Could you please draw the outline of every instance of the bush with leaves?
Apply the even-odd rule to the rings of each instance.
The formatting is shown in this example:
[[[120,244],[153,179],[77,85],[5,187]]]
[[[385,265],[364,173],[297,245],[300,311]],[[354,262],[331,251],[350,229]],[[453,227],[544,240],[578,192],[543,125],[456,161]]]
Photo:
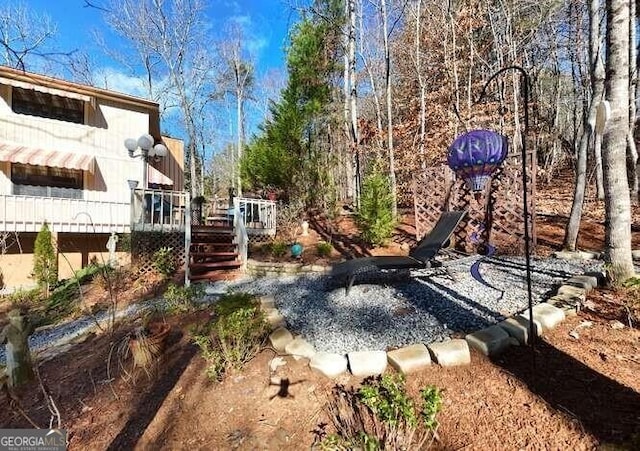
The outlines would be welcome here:
[[[328,412],[336,432],[331,434],[318,433],[320,436],[319,449],[359,449],[372,450],[395,449],[422,449],[430,444],[437,435],[438,423],[436,417],[442,406],[442,397],[439,389],[433,386],[428,386],[421,391],[421,407],[417,408],[413,400],[406,393],[403,376],[387,374],[380,377],[366,379],[358,391],[340,386],[334,388],[334,395],[328,406]]]
[[[174,313],[182,313],[194,310],[197,306],[196,301],[204,296],[204,287],[200,284],[192,284],[188,286],[181,286],[171,283],[168,286],[166,291],[163,296],[167,304],[167,311]]]
[[[330,243],[322,241],[323,242],[318,242],[316,247],[318,256],[322,257],[326,257],[330,256],[333,249],[333,247]]]
[[[363,239],[369,243],[377,246],[384,245],[392,235],[396,222],[393,216],[393,199],[388,177],[376,167],[366,176],[363,184],[361,198],[361,204],[356,215],[356,221],[362,232]]]
[[[176,263],[175,258],[173,254],[173,249],[170,247],[163,247],[154,252],[152,259],[152,263],[154,268],[162,275],[167,278],[174,274],[176,270]]]
[[[38,233],[34,245],[34,264],[33,271],[36,280],[39,286],[44,289],[48,295],[50,289],[58,280],[58,272],[57,257],[53,242],[52,235],[46,222],[45,222]]]
[[[239,369],[260,351],[268,332],[268,326],[255,296],[247,293],[227,293],[220,298],[214,307],[215,319],[201,331],[194,334],[193,342],[200,348],[202,355],[208,363],[206,372],[210,378],[220,380],[229,369]]]

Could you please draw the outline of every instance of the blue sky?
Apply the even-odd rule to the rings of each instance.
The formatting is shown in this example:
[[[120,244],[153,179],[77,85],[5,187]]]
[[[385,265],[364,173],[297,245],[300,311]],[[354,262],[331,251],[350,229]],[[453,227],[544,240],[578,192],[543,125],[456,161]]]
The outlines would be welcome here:
[[[257,59],[257,73],[261,74],[270,69],[283,67],[284,61],[283,50],[286,44],[288,27],[295,22],[295,16],[283,0],[208,0],[207,14],[214,30],[222,30],[225,23],[231,20],[242,24],[249,47]],[[59,49],[67,51],[76,49],[89,51],[100,64],[115,69],[112,62],[107,59],[93,41],[93,30],[99,30],[108,39],[112,39],[106,31],[100,11],[85,6],[84,0],[23,0],[25,6],[37,13],[46,13],[57,26],[57,41]]]
[[[94,82],[101,87],[142,97],[147,95],[140,80],[119,64],[108,57],[95,41],[94,37],[96,30],[104,38],[109,46],[117,49],[123,44],[122,40],[109,31],[103,20],[101,11],[94,8],[86,7],[84,0],[0,0],[21,4],[37,15],[46,14],[57,27],[55,50],[66,52],[77,50],[89,54],[93,63]],[[286,0],[204,0],[207,5],[207,20],[211,25],[214,32],[222,33],[227,23],[234,22],[241,25],[246,46],[255,60],[256,78],[258,85],[263,75],[269,71],[276,69],[284,70],[284,49],[287,43],[288,30],[296,21],[297,17],[288,5]],[[228,112],[219,132],[220,136],[216,144],[216,148],[221,148],[228,142],[233,142],[235,123],[232,112]],[[254,131],[263,118],[262,113],[249,105],[246,109],[248,136]],[[172,111],[166,111],[163,117],[163,129],[177,137],[183,136],[176,128]],[[108,0],[91,0],[95,4],[106,4]]]

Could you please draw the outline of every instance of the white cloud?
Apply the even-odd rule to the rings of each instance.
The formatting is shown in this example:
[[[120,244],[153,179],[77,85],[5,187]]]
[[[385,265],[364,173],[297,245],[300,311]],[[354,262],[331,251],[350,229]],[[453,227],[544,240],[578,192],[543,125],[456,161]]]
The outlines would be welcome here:
[[[98,87],[138,97],[148,98],[148,91],[143,80],[141,78],[129,75],[110,67],[103,67],[105,68],[98,69],[94,75],[94,81]]]

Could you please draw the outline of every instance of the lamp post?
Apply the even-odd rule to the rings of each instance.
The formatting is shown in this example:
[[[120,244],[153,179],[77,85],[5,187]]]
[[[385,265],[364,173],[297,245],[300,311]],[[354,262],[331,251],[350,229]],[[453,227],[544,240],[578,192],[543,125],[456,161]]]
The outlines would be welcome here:
[[[513,70],[520,72],[523,81],[522,86],[522,93],[524,104],[524,129],[521,136],[522,172],[523,195],[524,232],[525,250],[526,276],[528,300],[529,328],[529,342],[531,346],[532,356],[532,361],[534,372],[536,367],[535,358],[536,329],[533,317],[532,286],[531,277],[530,240],[530,223],[528,199],[527,158],[526,146],[529,124],[529,94],[530,78],[525,69],[517,65],[513,65],[501,69],[495,73],[486,81],[484,85],[478,101],[479,103],[484,97],[488,86],[493,80],[506,71]]]
[[[167,155],[167,149],[163,144],[159,143],[154,145],[155,140],[151,134],[143,134],[137,139],[129,138],[124,141],[124,144],[128,152],[129,157],[133,158],[140,157],[143,161],[143,168],[142,189],[148,189],[148,171],[147,164],[150,158],[160,158]],[[136,150],[140,150],[138,154],[135,154]]]

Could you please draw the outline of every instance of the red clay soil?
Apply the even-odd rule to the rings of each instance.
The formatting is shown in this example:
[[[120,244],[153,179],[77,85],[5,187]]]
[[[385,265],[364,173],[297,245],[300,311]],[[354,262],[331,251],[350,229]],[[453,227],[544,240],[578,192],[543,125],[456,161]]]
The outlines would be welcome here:
[[[110,349],[134,327],[122,325],[113,337],[105,334],[92,337],[39,366],[43,381],[60,411],[63,427],[69,430],[70,450],[175,449],[225,450],[230,449],[309,449],[322,431],[331,431],[324,407],[335,383],[357,386],[362,380],[345,374],[334,382],[310,371],[305,361],[285,357],[286,364],[271,374],[269,364],[274,352],[265,349],[241,371],[228,374],[222,382],[211,382],[204,374],[205,363],[189,340],[191,325],[205,322],[208,314],[169,317],[172,332],[152,375],[138,374],[135,382],[125,380],[125,374],[114,361],[114,353],[107,373]],[[601,289],[589,295],[585,310],[566,320],[537,343],[535,355],[529,347],[514,347],[493,360],[473,352],[471,366],[444,368],[434,365],[407,378],[407,386],[412,395],[429,383],[443,389],[444,406],[439,416],[439,439],[432,448],[445,450],[598,449],[603,444],[625,445],[626,449],[640,449],[640,336],[637,321],[631,329],[621,293]],[[37,383],[21,390],[12,399],[1,393],[0,427],[32,427],[25,415],[39,426],[48,427],[50,415]],[[538,225],[540,252],[547,253],[560,247],[569,206],[556,189],[539,192],[538,212],[544,213]],[[602,217],[590,207],[582,228],[580,248],[602,250]],[[366,250],[358,241],[354,228],[345,228],[332,236],[333,244],[355,252]],[[634,211],[634,243],[640,244],[638,210]],[[406,231],[398,231],[398,237],[410,245],[410,219]],[[305,243],[310,250],[322,235],[322,229]],[[407,249],[398,244],[393,249],[401,253]],[[341,258],[340,254],[331,256],[326,262]]]

